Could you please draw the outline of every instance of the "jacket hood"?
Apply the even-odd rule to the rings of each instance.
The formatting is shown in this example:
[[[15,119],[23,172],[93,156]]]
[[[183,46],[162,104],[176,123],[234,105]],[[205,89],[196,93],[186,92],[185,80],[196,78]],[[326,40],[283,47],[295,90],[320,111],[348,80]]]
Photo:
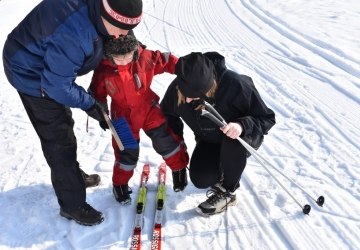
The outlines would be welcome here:
[[[220,54],[217,52],[208,52],[204,53],[205,58],[206,57],[214,64],[217,81],[219,82],[224,74],[226,72],[227,68],[225,64],[225,57]]]

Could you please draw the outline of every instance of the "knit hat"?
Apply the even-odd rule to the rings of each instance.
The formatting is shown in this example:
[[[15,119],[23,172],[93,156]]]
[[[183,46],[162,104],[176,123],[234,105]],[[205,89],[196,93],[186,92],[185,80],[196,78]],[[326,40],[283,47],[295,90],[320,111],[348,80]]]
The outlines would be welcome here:
[[[142,14],[142,0],[102,0],[101,12],[101,16],[105,18],[108,22],[117,27],[126,30],[130,30],[136,27],[140,23]]]
[[[175,68],[175,73],[177,76],[174,81],[176,81],[179,89],[181,93],[185,96],[190,98],[205,97],[207,92],[210,90],[213,85],[214,73],[214,66],[212,62],[200,52],[193,52],[185,56],[179,58]]]

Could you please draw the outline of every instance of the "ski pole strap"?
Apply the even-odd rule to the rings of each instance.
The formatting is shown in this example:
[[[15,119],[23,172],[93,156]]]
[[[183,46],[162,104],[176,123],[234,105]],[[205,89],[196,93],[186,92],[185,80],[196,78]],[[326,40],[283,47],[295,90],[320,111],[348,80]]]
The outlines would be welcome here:
[[[86,127],[86,131],[88,134],[88,128],[89,120],[89,116],[87,116]]]

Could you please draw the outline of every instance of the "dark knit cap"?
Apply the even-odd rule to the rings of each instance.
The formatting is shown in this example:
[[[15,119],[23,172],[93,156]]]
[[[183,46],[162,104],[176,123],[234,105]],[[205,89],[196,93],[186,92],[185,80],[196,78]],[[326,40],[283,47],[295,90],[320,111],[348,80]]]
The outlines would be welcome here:
[[[200,52],[192,52],[192,53],[182,57],[180,57],[176,65],[175,72],[177,76],[175,80],[181,93],[186,97],[192,98],[205,97],[207,92],[210,90],[213,85],[214,73],[214,66],[212,62]]]
[[[106,39],[104,42],[104,56],[110,59],[114,56],[119,55],[124,55],[128,53],[137,49],[138,42],[135,36],[131,35],[128,35],[124,36],[119,36],[118,38],[114,38]]]
[[[130,30],[136,27],[140,23],[142,14],[142,0],[102,0],[101,12],[101,16],[105,18],[108,22],[117,27],[126,30]]]

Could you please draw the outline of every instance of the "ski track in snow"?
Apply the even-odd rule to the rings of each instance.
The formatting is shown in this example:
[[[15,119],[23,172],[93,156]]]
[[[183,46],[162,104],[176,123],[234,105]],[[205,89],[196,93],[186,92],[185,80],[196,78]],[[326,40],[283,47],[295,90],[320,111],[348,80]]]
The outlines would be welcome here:
[[[259,152],[284,174],[301,186],[311,198],[267,165],[270,170],[302,205],[309,204],[313,208],[308,216],[304,216],[300,208],[253,157],[249,158],[237,195],[238,204],[222,214],[206,218],[198,215],[193,209],[206,198],[204,190],[198,190],[191,183],[183,193],[172,192],[171,171],[167,170],[167,193],[165,222],[163,229],[163,249],[360,249],[360,172],[359,168],[360,156],[360,48],[353,37],[360,37],[360,29],[355,20],[360,20],[359,5],[355,0],[349,0],[348,4],[322,0],[313,3],[302,0],[280,3],[263,0],[211,0],[201,1],[179,0],[144,0],[144,21],[134,30],[139,39],[151,49],[168,50],[179,56],[195,51],[217,51],[225,56],[228,68],[252,77],[257,88],[267,104],[277,114],[277,123],[267,136]],[[130,245],[131,229],[135,216],[135,204],[121,206],[114,200],[111,189],[113,154],[109,132],[102,131],[94,120],[89,119],[89,133],[85,132],[86,117],[83,111],[73,110],[78,147],[78,160],[85,171],[100,173],[102,184],[87,191],[87,201],[105,214],[105,221],[96,227],[84,227],[59,217],[58,206],[50,180],[50,171],[43,157],[39,141],[15,91],[8,83],[1,66],[0,71],[1,160],[0,177],[0,225],[5,229],[0,232],[0,249],[128,249]],[[132,198],[136,200],[141,169],[144,162],[150,162],[151,168],[143,233],[143,249],[149,249],[154,219],[157,171],[162,158],[153,151],[150,139],[141,133],[140,161],[129,184],[133,191]],[[1,0],[0,5],[0,21],[10,20],[12,27],[2,27],[1,45],[11,30],[37,1],[27,1],[26,9],[17,10],[17,15],[10,15],[5,9],[20,5],[20,1]],[[173,76],[167,74],[155,77],[152,88],[162,97]],[[334,28],[344,32],[344,41],[351,49],[341,45],[331,30],[322,30],[333,19]],[[186,127],[186,141],[191,154],[194,145],[192,132]],[[320,208],[314,202],[320,194],[325,196],[324,208]],[[80,77],[78,83],[87,88],[91,76]],[[343,16],[349,17],[348,21],[343,21]],[[310,25],[317,23],[319,28]]]

